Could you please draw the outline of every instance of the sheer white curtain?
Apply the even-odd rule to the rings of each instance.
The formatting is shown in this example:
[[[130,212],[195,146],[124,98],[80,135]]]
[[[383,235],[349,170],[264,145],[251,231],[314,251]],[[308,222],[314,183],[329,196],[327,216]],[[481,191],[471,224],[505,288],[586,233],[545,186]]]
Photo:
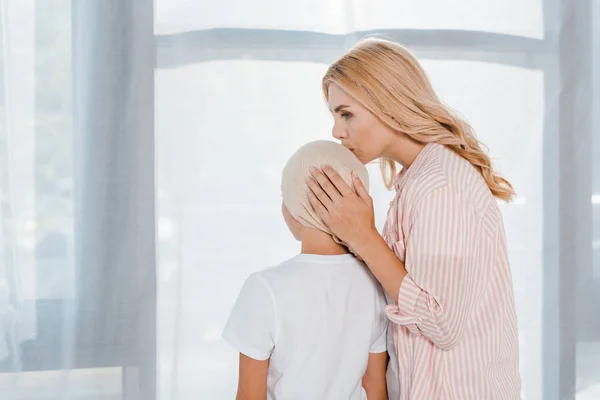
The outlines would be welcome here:
[[[91,1],[50,0],[0,0],[0,224],[0,399],[149,399],[156,398],[156,287],[154,181],[154,72],[153,0],[113,0]]]
[[[469,119],[501,170],[517,188],[518,200],[503,207],[513,272],[519,322],[524,399],[600,399],[600,69],[600,3],[592,0],[416,1],[129,0],[0,0],[0,394],[7,399],[231,399],[236,389],[237,355],[219,337],[242,282],[251,272],[278,263],[299,251],[280,215],[280,171],[292,151],[309,140],[329,138],[332,122],[320,92],[320,79],[329,64],[365,34],[382,33],[415,50],[443,100]],[[383,188],[376,165],[371,166],[377,221],[380,228],[392,193]]]

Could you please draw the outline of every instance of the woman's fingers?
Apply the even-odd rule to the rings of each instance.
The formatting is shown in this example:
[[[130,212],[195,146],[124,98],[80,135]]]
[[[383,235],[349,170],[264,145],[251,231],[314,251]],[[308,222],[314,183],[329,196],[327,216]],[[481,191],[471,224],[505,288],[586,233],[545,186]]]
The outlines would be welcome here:
[[[352,189],[334,169],[328,165],[323,166],[323,171],[341,195],[345,197],[352,194]]]
[[[364,186],[362,182],[355,171],[352,171],[351,176],[352,174],[353,184],[356,191],[356,192],[361,199],[370,201],[372,199],[371,198],[368,192]]]
[[[333,204],[332,200],[329,196],[323,189],[319,183],[312,177],[308,177],[306,181],[310,191],[316,198],[320,203],[327,210],[331,208]]]
[[[314,179],[326,194],[333,202],[337,202],[342,196],[340,192],[333,184],[327,176],[321,171],[315,168],[311,168],[311,174]]]
[[[323,221],[327,222],[328,218],[328,212],[324,205],[321,202],[314,193],[310,187],[306,190],[308,191],[308,195],[309,201],[313,208],[317,213],[323,220]]]

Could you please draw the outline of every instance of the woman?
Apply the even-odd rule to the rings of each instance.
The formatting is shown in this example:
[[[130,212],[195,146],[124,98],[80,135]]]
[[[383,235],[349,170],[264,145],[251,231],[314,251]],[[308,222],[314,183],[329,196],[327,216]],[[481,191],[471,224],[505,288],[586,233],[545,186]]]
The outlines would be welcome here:
[[[508,201],[515,195],[510,183],[495,172],[470,127],[441,103],[417,60],[402,46],[385,40],[369,39],[361,42],[330,66],[323,80],[323,91],[334,118],[333,136],[350,149],[364,164],[380,158],[385,185],[396,190],[381,237],[375,227],[372,200],[357,178],[354,183],[355,192],[329,167],[313,171],[307,182],[311,204],[336,235],[350,246],[365,262],[396,304],[388,306],[387,313],[393,324],[394,348],[398,387],[389,387],[391,399],[516,399],[520,397],[520,379],[518,369],[518,333],[511,274],[502,219],[496,199]],[[403,170],[395,177],[395,162],[401,164]]]

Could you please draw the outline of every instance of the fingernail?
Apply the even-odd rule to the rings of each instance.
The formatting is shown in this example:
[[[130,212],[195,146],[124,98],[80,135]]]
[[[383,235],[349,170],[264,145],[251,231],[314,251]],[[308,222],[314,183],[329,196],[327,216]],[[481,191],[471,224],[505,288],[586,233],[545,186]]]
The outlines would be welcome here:
[[[311,172],[316,172],[316,168],[313,166],[311,166],[310,169]]]

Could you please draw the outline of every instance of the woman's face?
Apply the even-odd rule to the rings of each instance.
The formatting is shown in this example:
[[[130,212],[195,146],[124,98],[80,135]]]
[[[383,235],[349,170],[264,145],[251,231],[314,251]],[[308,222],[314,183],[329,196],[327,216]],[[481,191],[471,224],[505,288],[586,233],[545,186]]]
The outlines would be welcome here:
[[[332,133],[335,138],[341,141],[341,144],[352,151],[363,164],[370,162],[383,156],[386,151],[397,137],[396,133],[390,128],[384,124],[373,114],[349,95],[337,84],[331,83],[328,88],[328,100],[329,108],[334,118],[334,124]]]

